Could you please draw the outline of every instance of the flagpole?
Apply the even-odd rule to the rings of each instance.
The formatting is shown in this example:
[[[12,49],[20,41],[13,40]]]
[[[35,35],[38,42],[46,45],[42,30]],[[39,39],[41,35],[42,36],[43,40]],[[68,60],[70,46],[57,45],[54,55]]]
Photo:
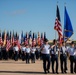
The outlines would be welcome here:
[[[63,42],[65,42],[65,30],[64,28],[63,38]],[[66,6],[66,1],[64,4],[64,9]]]
[[[55,39],[57,39],[57,34],[55,29]],[[59,2],[57,0],[57,6]]]
[[[55,40],[56,38],[56,29],[55,31]]]

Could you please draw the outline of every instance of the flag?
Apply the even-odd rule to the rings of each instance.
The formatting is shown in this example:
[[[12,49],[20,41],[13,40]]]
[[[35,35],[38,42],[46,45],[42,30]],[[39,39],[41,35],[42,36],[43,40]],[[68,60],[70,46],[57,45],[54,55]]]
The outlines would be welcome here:
[[[7,45],[6,44],[6,32],[4,30],[4,37],[3,46]]]
[[[56,15],[55,24],[54,28],[58,33],[59,38],[59,42],[63,41],[61,40],[63,37],[62,30],[62,26],[60,20],[61,22],[60,18],[60,14],[59,9],[57,4],[57,8]]]
[[[0,33],[0,46],[2,43],[2,39],[1,30]]]
[[[65,6],[64,17],[64,34],[63,32],[64,36],[64,40],[68,40],[68,38],[70,38],[73,34],[73,29],[72,24],[70,18],[66,9],[66,8]]]
[[[32,32],[30,30],[29,35],[29,40],[28,40],[30,45],[32,45]]]
[[[46,39],[46,33],[44,31],[44,39]]]
[[[23,32],[22,30],[21,37],[21,45],[24,41],[24,37]]]
[[[16,45],[17,43],[17,45],[20,50],[20,47],[19,36],[17,33],[16,31],[16,33],[14,41]]]
[[[25,45],[28,45],[28,33],[26,31],[26,35],[24,37],[24,41]]]
[[[40,33],[38,32],[37,44],[40,46],[41,42]]]
[[[10,30],[10,43],[12,43],[12,34]]]
[[[8,51],[10,48],[11,47],[10,40],[9,32],[7,32],[6,39],[6,50]]]
[[[41,45],[43,45],[44,41],[43,33],[41,33]]]
[[[13,30],[12,39],[12,44],[14,47],[14,32]]]
[[[32,44],[32,46],[35,46],[36,44],[35,32],[34,34],[33,32]]]

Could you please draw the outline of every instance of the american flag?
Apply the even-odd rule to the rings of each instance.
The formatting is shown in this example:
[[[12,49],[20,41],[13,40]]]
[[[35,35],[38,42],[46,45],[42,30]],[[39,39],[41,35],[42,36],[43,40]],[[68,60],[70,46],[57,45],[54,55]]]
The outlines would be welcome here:
[[[11,40],[7,39],[6,44],[6,50],[8,51],[10,49],[11,45],[10,41]]]
[[[40,33],[38,32],[38,33],[37,43],[40,47],[41,43]]]
[[[26,31],[26,36],[24,37],[24,41],[25,45],[28,45],[29,40],[28,39],[28,33]]]
[[[59,40],[59,42],[63,41],[61,40],[63,36],[62,31],[62,26],[60,20],[60,15],[58,6],[57,4],[57,8],[56,17],[54,29],[58,32]]]
[[[9,34],[9,32],[7,32],[6,41],[6,50],[8,51],[11,46]]]
[[[59,36],[62,36],[62,27],[60,21],[59,22],[58,18],[56,18],[55,23],[54,29],[57,30]]]
[[[28,45],[28,38],[25,37],[25,43],[24,41],[25,45]]]

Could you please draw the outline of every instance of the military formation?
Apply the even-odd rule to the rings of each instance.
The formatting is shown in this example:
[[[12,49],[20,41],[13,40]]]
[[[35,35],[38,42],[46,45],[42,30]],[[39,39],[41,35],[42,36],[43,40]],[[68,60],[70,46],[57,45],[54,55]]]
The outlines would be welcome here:
[[[16,42],[13,47],[12,45],[9,50],[6,50],[6,46],[4,46],[0,44],[0,60],[6,60],[11,59],[17,61],[19,60],[17,59],[21,59],[22,61],[26,61],[26,64],[35,63],[37,59],[43,60],[43,69],[45,74],[50,73],[50,66],[52,69],[52,73],[55,74],[59,74],[58,70],[59,66],[59,64],[60,64],[61,72],[62,73],[67,73],[68,68],[67,65],[67,59],[69,56],[70,64],[70,73],[76,73],[76,49],[75,45],[73,41],[70,43],[69,47],[67,47],[65,42],[62,42],[62,44],[60,47],[56,40],[53,40],[53,45],[49,45],[48,42],[48,41],[49,40],[45,39],[43,44],[41,46],[37,45],[34,45],[32,46],[28,44],[27,45],[23,44],[25,43],[21,44],[20,49],[17,44]],[[60,59],[60,63],[59,62],[59,57]],[[55,65],[56,62],[56,67]],[[31,59],[31,63],[30,61]]]

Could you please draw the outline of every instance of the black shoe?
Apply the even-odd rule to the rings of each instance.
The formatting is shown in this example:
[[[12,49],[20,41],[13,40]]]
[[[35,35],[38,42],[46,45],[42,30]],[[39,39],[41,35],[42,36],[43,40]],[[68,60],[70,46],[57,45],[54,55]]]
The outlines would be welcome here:
[[[50,71],[47,72],[50,73]]]
[[[64,73],[67,73],[65,70]]]
[[[56,74],[59,74],[57,71]]]
[[[61,73],[64,74],[63,70]]]
[[[75,70],[74,73],[76,73]]]
[[[70,73],[73,74],[73,72]]]
[[[55,74],[55,72],[53,72],[51,73]]]
[[[47,74],[46,70],[44,73]]]

